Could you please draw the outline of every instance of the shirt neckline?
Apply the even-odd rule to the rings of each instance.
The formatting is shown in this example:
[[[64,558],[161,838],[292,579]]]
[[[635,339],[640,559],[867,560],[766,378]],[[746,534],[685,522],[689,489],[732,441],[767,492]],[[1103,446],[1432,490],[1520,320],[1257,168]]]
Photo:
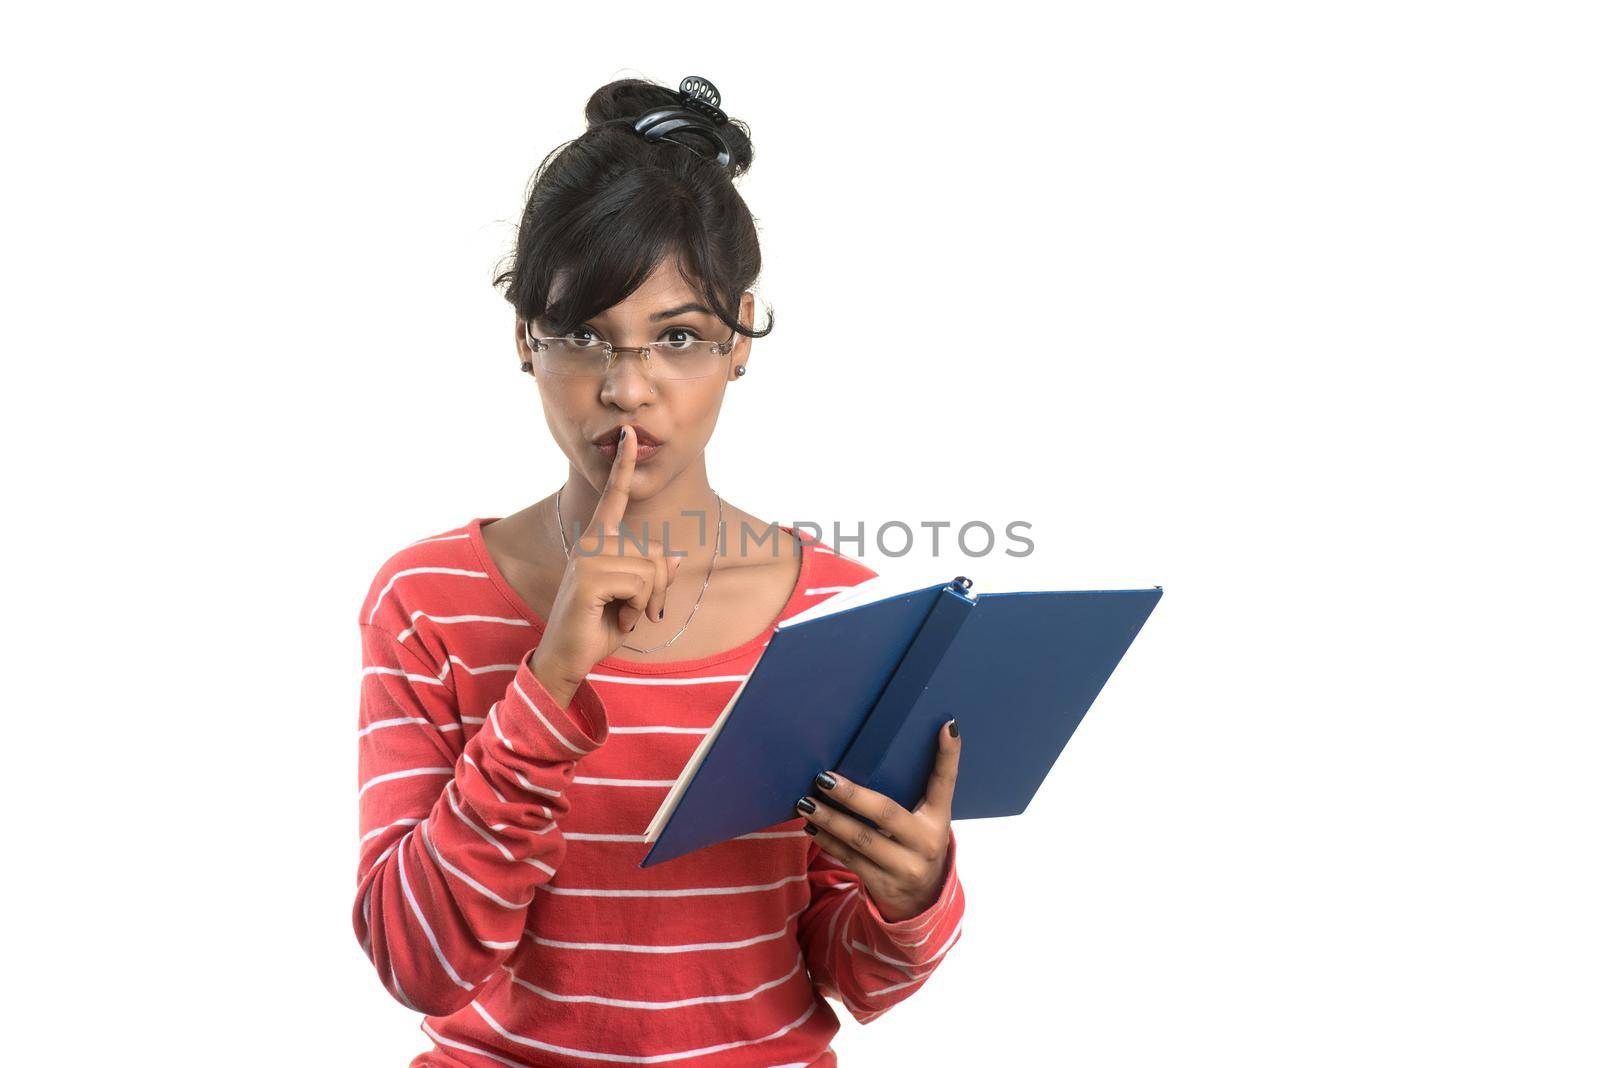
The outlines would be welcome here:
[[[641,675],[663,675],[700,669],[741,657],[753,651],[759,651],[770,639],[777,625],[799,610],[812,579],[815,557],[813,546],[816,540],[780,523],[780,528],[795,537],[801,544],[801,567],[790,596],[776,618],[759,634],[733,648],[697,658],[649,662],[633,661],[609,655],[593,667]],[[502,598],[524,618],[541,637],[547,622],[535,612],[510,585],[487,550],[482,531],[483,526],[504,517],[474,517],[467,524],[468,539],[480,566]]]

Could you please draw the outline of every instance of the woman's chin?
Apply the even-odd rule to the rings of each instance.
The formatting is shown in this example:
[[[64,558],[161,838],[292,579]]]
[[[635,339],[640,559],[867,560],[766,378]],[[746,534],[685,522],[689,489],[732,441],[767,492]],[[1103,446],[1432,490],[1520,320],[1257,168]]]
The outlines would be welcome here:
[[[661,476],[655,464],[644,466],[636,463],[629,485],[629,496],[633,501],[647,498],[662,484],[660,480]],[[597,455],[599,451],[590,446],[596,458],[584,467],[597,493],[602,492],[610,478],[614,465],[612,459]]]

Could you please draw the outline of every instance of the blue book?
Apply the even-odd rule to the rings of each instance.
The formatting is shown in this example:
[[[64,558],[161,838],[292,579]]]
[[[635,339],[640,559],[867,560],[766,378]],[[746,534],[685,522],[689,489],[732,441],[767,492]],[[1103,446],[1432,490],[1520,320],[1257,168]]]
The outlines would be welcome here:
[[[920,802],[937,753],[939,727],[953,717],[960,721],[962,752],[952,810],[953,820],[1022,814],[1160,598],[1162,589],[972,593],[970,580],[960,576],[948,583],[883,596],[883,579],[871,579],[779,624],[758,661],[693,754],[645,833],[651,844],[641,868],[798,817],[793,802],[805,795],[818,796],[813,776],[829,768],[912,809]]]

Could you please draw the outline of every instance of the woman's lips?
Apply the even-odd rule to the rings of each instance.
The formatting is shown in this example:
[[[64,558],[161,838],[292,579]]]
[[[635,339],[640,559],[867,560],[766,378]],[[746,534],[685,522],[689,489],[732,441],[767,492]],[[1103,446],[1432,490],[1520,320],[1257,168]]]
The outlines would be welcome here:
[[[646,445],[639,442],[636,446],[635,464],[645,463],[658,452],[662,445]],[[617,442],[612,442],[594,445],[606,459],[608,463],[614,462],[617,454]]]

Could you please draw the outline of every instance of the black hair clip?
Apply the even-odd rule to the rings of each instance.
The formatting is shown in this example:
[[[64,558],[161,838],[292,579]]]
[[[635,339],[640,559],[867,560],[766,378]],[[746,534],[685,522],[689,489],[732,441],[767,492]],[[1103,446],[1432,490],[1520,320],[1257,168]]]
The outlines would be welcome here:
[[[731,152],[716,127],[728,124],[728,117],[720,108],[720,93],[708,79],[689,75],[681,81],[677,94],[681,106],[659,108],[641,115],[634,123],[634,130],[648,141],[668,140],[704,156],[693,145],[674,135],[688,130],[705,138],[717,149],[716,162],[725,168],[731,165]]]
[[[724,125],[729,121],[727,116],[720,108],[720,93],[713,83],[704,78],[696,76],[687,76],[679,83],[678,96],[685,106],[702,111],[718,125]]]

